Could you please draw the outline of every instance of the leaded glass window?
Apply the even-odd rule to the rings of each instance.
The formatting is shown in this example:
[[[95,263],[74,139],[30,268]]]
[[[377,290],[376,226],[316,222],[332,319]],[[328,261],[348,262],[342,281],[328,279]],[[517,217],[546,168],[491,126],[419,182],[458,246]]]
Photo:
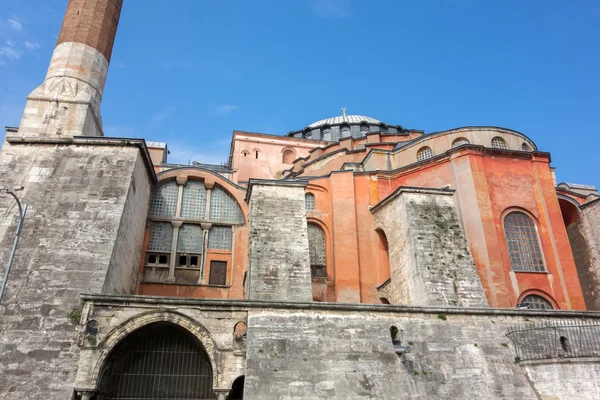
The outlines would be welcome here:
[[[311,274],[314,277],[326,277],[326,252],[325,233],[318,225],[312,224],[308,224],[309,256],[310,256]]]
[[[213,249],[227,250],[231,250],[232,246],[232,227],[227,226],[212,226],[209,232],[208,248]]]
[[[194,253],[202,253],[203,247],[203,231],[200,225],[187,224],[183,224],[179,230],[177,248],[177,252]]]
[[[491,142],[491,144],[492,148],[501,149],[506,149],[508,148],[506,142],[503,138],[499,137],[494,137]]]
[[[192,219],[205,219],[206,203],[206,190],[203,181],[195,180],[189,180],[183,191],[183,196],[181,208],[181,217]]]
[[[430,158],[433,157],[433,152],[431,148],[426,146],[424,147],[422,147],[417,153],[417,159],[418,161],[422,161]]]
[[[210,204],[210,220],[213,221],[233,223],[243,223],[244,221],[242,211],[234,198],[218,186],[215,186],[212,190]]]
[[[153,188],[150,204],[149,212],[149,216],[154,217],[171,217],[175,216],[178,198],[178,186],[175,180],[171,180],[163,183]]]
[[[465,144],[469,144],[470,143],[468,139],[460,137],[462,138],[460,138],[455,139],[452,143],[452,148],[455,148]]]
[[[152,222],[152,228],[149,246],[149,251],[156,252],[171,252],[172,241],[173,235],[173,228],[170,222]]]
[[[504,227],[507,245],[512,269],[516,271],[539,272],[544,272],[545,270],[543,259],[536,228],[534,222],[525,214],[521,212],[510,212],[504,219]]]
[[[315,208],[315,199],[314,194],[310,193],[306,193],[305,196],[305,206],[307,210],[314,210]]]
[[[552,304],[544,298],[540,296],[536,295],[528,295],[521,300],[521,305],[527,305],[531,309],[553,309]]]

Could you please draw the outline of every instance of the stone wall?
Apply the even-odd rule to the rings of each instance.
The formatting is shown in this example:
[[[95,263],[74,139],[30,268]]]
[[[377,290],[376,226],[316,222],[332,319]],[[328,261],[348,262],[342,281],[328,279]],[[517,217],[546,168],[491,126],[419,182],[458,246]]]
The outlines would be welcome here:
[[[584,296],[587,310],[600,310],[600,201],[595,201],[582,207],[579,220],[568,227],[567,230],[576,265],[579,278]]]
[[[99,322],[99,334],[93,341],[80,337],[81,352],[76,387],[91,392],[95,391],[95,377],[100,373],[112,348],[130,332],[156,322],[165,321],[182,326],[193,334],[206,349],[213,364],[215,399],[224,399],[235,378],[245,374],[245,399],[255,400],[326,399],[394,399],[402,398],[425,399],[596,399],[600,397],[600,359],[551,359],[540,361],[518,361],[514,342],[506,334],[516,327],[585,320],[600,325],[600,313],[581,312],[407,307],[376,305],[362,305],[192,299],[183,299],[137,296],[85,296],[84,321],[93,318]],[[233,335],[233,326],[247,318],[248,327],[246,340],[237,340]],[[406,347],[401,350],[392,341],[389,329],[393,326],[398,328],[397,339]]]
[[[251,180],[249,191],[249,215],[250,225],[248,283],[247,298],[254,300],[307,301],[312,301],[312,289],[304,192],[305,184]]]
[[[110,145],[105,138],[98,145],[84,138],[73,142],[5,142],[0,158],[0,187],[23,185],[26,189],[20,193],[21,201],[29,206],[0,312],[0,399],[33,398],[42,393],[47,399],[65,399],[71,396],[78,352],[73,322],[77,323],[81,292],[126,291],[131,290],[131,282],[125,281],[120,288],[114,282],[131,277],[131,272],[139,269],[139,257],[134,248],[127,249],[129,255],[117,254],[124,249],[115,246],[115,242],[130,234],[127,245],[137,243],[139,223],[131,220],[147,202],[150,193],[149,184],[155,177],[140,172],[140,160],[143,154],[139,146],[123,141]],[[13,199],[9,196],[0,196],[0,209],[9,210],[8,216],[12,222],[0,241],[0,259],[7,260],[13,241],[16,222]],[[136,195],[129,194],[134,174],[136,177]],[[107,274],[112,284],[104,287]],[[140,204],[128,204],[130,200]],[[4,262],[0,270],[4,273]]]
[[[401,187],[372,209],[376,228],[383,230],[387,237],[390,261],[391,281],[386,288],[391,303],[436,306],[487,307],[486,298],[467,244],[463,229],[458,220],[451,190],[423,189]]]

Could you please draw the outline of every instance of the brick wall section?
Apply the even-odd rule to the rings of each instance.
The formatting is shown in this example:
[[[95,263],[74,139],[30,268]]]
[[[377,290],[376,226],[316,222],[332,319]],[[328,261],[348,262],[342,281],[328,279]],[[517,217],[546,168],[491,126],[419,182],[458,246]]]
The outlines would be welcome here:
[[[248,298],[256,300],[304,301],[312,301],[312,290],[304,193],[304,185],[288,184],[284,182],[264,184],[251,182],[249,205],[250,233],[249,256],[250,265],[248,273],[249,283]]]
[[[376,227],[385,231],[388,241],[390,259],[391,281],[387,288],[392,304],[407,304],[436,306],[488,307],[484,291],[468,248],[464,232],[459,222],[451,191],[426,189],[400,188],[373,209]]]
[[[579,278],[584,296],[586,307],[589,310],[600,310],[600,201],[596,201],[582,208],[579,220],[575,223],[570,225],[567,230],[576,265]]]
[[[118,24],[123,0],[70,0],[66,12],[61,30],[57,41],[57,45],[68,42],[73,42],[82,43],[94,48],[101,52],[109,63]]]
[[[136,243],[140,223],[132,221],[135,214],[128,200],[146,203],[150,193],[149,186],[141,177],[136,181],[137,191],[135,196],[128,195],[141,155],[140,149],[134,146],[111,146],[51,144],[10,144],[5,142],[0,158],[0,186],[7,187],[22,185],[26,188],[21,194],[22,202],[28,204],[28,209],[5,295],[0,308],[0,399],[18,399],[35,398],[42,393],[46,399],[66,399],[71,397],[78,353],[75,325],[68,318],[69,313],[79,307],[80,292],[127,292],[131,286],[132,271],[138,271],[141,245]],[[0,239],[0,259],[6,260],[13,242],[16,216],[9,212],[10,227]],[[0,196],[0,206],[5,210],[14,209],[14,200],[7,196]],[[125,248],[114,245],[126,235],[129,254],[118,254]],[[106,287],[104,279],[108,276],[113,287]],[[3,274],[5,264],[0,269]]]

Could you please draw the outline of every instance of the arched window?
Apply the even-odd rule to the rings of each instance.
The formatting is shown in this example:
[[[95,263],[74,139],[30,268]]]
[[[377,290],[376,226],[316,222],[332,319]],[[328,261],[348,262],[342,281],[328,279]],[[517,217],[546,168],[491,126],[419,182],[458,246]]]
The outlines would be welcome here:
[[[531,147],[528,144],[524,142],[522,145],[521,150],[524,151],[528,152],[531,151]]]
[[[468,139],[462,137],[455,139],[452,143],[452,148],[455,148],[465,144],[469,144],[470,143]]]
[[[303,134],[303,138],[306,139],[312,139],[312,135],[311,131],[305,131]]]
[[[133,332],[116,347],[107,361],[100,382],[100,391],[105,399],[154,399],[163,398],[188,400],[213,398],[213,373],[211,363],[205,350],[196,338],[184,329],[170,323],[155,323]]]
[[[326,141],[330,141],[332,140],[331,135],[331,129],[329,128],[323,128],[322,135],[322,140]]]
[[[295,150],[287,149],[283,152],[282,161],[283,163],[287,164],[291,164],[296,158],[296,153],[293,151]]]
[[[258,159],[259,157],[259,150],[254,150],[255,154],[255,159]]]
[[[249,155],[249,152],[245,150],[240,153],[245,157]]]
[[[308,225],[309,250],[311,269],[311,276],[315,278],[322,278],[326,277],[326,254],[325,233],[318,225],[310,223]]]
[[[426,146],[419,149],[419,151],[417,153],[417,159],[418,161],[422,161],[430,158],[433,157],[433,152],[431,148]]]
[[[306,210],[314,210],[315,208],[315,199],[314,194],[310,193],[306,193],[305,196],[305,204]]]
[[[535,224],[529,216],[522,212],[510,212],[504,219],[504,228],[508,251],[512,269],[516,271],[541,272],[545,271],[543,259]]]
[[[341,137],[343,138],[351,136],[351,130],[349,126],[342,126],[341,129]]]
[[[494,137],[491,142],[491,144],[492,148],[499,149],[508,149],[506,142],[503,138],[499,137]]]
[[[222,250],[231,251],[233,246],[233,226],[245,223],[242,210],[234,197],[217,184],[208,190],[203,180],[187,179],[163,181],[153,189],[148,216],[151,223],[151,232],[145,259],[145,267],[152,267],[153,270],[163,268],[168,269],[168,282],[177,282],[180,276],[181,282],[192,283],[189,279],[195,273],[188,271],[178,271],[182,268],[196,270],[197,281],[205,280],[205,262],[207,258],[207,250]],[[213,269],[220,270],[219,285],[224,285],[227,263],[223,262]],[[150,280],[164,282],[167,277],[165,273],[154,271]],[[211,261],[211,276],[213,273],[212,264],[217,261]],[[183,186],[181,191],[179,185]]]
[[[532,295],[528,295],[523,298],[520,305],[529,307],[529,309],[554,309],[551,303],[543,297],[538,295]]]
[[[361,125],[360,128],[360,132],[361,136],[366,136],[369,132],[369,127],[366,125]]]

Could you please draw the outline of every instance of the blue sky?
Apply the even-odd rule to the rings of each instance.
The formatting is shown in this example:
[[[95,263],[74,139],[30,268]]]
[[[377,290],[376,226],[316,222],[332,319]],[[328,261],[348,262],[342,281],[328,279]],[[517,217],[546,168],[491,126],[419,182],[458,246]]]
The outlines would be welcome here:
[[[343,106],[351,113],[368,115],[392,124],[433,132],[468,125],[496,125],[521,131],[533,139],[541,150],[551,152],[558,180],[600,185],[600,178],[596,171],[600,144],[600,1],[524,0],[480,1],[289,0],[281,1],[125,0],[102,107],[106,136],[137,137],[169,143],[172,162],[186,163],[190,160],[212,163],[226,161],[232,129],[281,134],[300,129],[316,120],[340,114]],[[27,94],[43,80],[63,16],[67,0],[0,0],[0,125],[18,125]]]

